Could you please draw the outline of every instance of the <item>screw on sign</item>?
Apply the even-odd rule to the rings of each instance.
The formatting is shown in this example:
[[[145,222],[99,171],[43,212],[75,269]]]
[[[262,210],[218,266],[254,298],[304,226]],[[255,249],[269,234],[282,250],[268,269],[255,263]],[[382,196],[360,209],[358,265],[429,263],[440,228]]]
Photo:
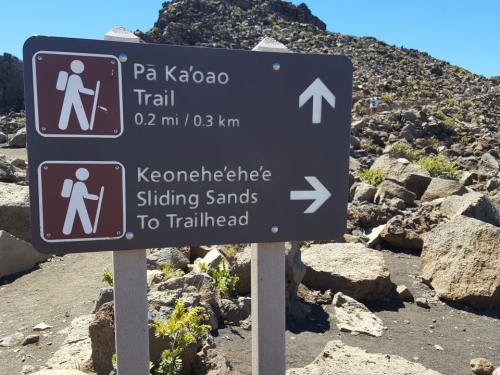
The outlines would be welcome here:
[[[36,128],[42,136],[53,137],[81,137],[102,138],[119,136],[123,131],[121,85],[121,63],[114,56],[40,51],[33,58],[33,69]]]
[[[89,240],[118,239],[123,236],[125,227],[124,168],[119,162],[66,162],[52,161],[43,163],[38,170],[40,206],[41,237],[48,242],[84,241]]]

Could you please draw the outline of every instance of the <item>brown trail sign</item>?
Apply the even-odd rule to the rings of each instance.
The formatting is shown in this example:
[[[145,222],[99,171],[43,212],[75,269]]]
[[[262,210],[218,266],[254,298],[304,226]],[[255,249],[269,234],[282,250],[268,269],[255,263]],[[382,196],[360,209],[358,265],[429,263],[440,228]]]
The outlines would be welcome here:
[[[26,43],[24,49],[28,147],[30,167],[33,244],[37,250],[46,253],[139,249],[169,246],[332,239],[343,236],[347,214],[348,176],[352,78],[352,63],[343,56],[272,53],[44,37],[32,37]],[[100,196],[100,186],[105,186],[98,229],[87,234],[96,214],[98,200],[86,199],[89,221],[81,210],[75,213],[75,231],[65,235],[64,221],[69,200],[61,196],[65,179],[78,183],[75,170],[68,170],[52,182],[51,168],[64,167],[59,161],[88,164],[88,184],[94,184],[92,167],[122,165],[125,171],[125,187],[114,181],[109,188],[104,183],[88,186],[89,195]],[[121,173],[110,171],[105,178],[115,178]],[[122,197],[125,203],[124,209],[118,203]],[[53,195],[46,196],[48,184]],[[107,209],[114,210],[109,219]],[[94,240],[90,249],[87,241]]]

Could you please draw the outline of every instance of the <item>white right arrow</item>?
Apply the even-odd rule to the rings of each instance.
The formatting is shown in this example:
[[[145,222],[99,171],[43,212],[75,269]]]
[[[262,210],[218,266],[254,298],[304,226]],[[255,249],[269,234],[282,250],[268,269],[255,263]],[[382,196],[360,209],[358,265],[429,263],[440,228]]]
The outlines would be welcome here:
[[[304,177],[310,184],[315,190],[305,191],[291,191],[290,198],[292,200],[316,200],[303,212],[307,214],[316,212],[331,195],[331,194],[317,178],[313,176]]]
[[[335,96],[321,80],[322,79],[318,78],[299,96],[299,108],[301,108],[304,104],[308,102],[311,97],[313,98],[313,124],[320,124],[322,120],[322,101],[323,97],[334,109],[336,100]]]

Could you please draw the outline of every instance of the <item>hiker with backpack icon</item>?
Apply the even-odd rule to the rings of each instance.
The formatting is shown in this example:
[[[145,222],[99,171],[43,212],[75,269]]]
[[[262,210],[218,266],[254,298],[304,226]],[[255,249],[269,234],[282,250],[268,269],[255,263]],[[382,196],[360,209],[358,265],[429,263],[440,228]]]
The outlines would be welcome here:
[[[80,74],[84,71],[85,67],[82,61],[78,60],[71,61],[71,70],[74,74],[69,75],[66,71],[61,71],[59,73],[58,80],[56,86],[57,90],[61,91],[65,91],[64,99],[59,122],[59,129],[64,130],[68,128],[69,121],[72,109],[74,109],[81,128],[83,131],[92,130],[94,121],[98,95],[99,91],[100,81],[97,80],[96,89],[94,90],[84,87]],[[90,122],[87,117],[80,94],[90,95],[94,95],[94,102]]]

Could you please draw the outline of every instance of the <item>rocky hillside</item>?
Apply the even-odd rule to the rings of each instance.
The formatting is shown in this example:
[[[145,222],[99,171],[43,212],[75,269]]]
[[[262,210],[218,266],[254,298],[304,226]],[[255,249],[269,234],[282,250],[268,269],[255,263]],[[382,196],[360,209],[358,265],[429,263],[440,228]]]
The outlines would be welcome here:
[[[12,111],[18,112],[24,108],[24,98],[23,75],[23,62],[16,57],[5,52],[0,58],[0,114]]]
[[[351,140],[351,190],[347,241],[364,243],[375,248],[381,242],[396,247],[423,251],[423,280],[435,288],[439,297],[467,302],[479,307],[500,305],[499,284],[492,280],[483,280],[475,286],[468,284],[467,291],[452,293],[454,283],[460,283],[455,274],[448,274],[437,261],[446,251],[451,260],[460,257],[451,245],[447,248],[440,241],[444,237],[451,241],[461,227],[460,236],[470,234],[471,249],[481,251],[471,244],[481,243],[485,239],[471,228],[487,223],[493,235],[500,224],[498,189],[500,133],[500,98],[497,78],[487,79],[413,49],[390,45],[370,37],[361,38],[327,31],[325,24],[312,14],[305,4],[297,6],[287,2],[272,0],[175,0],[164,3],[154,27],[147,32],[136,32],[145,42],[225,48],[252,49],[263,37],[272,37],[296,53],[342,54],[350,57],[355,66]],[[464,283],[473,282],[472,258],[456,265],[461,270]],[[379,113],[370,117],[368,98],[376,95],[380,100]],[[458,214],[465,215],[465,222],[454,223]],[[484,255],[485,259],[497,258],[494,252]],[[440,230],[440,236],[426,236]],[[488,93],[480,93],[484,85]],[[491,93],[491,87],[496,87],[496,93]],[[482,289],[487,283],[488,291]]]

